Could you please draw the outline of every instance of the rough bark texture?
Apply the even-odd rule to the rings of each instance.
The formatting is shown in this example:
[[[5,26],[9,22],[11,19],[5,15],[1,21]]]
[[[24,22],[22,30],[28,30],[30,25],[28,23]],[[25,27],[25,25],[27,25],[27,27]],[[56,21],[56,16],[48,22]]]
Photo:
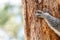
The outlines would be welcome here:
[[[40,10],[46,11],[47,8],[53,17],[54,16],[58,18],[60,18],[60,0],[22,0],[23,4],[24,11],[25,23],[25,40],[60,40],[60,36],[59,38],[49,27],[45,21],[46,20],[36,18],[35,15],[35,11],[39,9]]]

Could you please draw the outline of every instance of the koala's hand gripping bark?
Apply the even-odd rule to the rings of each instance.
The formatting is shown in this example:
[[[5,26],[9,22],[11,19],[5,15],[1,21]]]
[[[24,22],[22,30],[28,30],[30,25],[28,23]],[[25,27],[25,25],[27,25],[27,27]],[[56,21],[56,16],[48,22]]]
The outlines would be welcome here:
[[[43,18],[47,23],[50,28],[59,36],[60,36],[60,19],[56,18],[55,17],[50,15],[48,12],[44,12],[40,10],[37,10],[36,12],[36,16],[40,18]]]

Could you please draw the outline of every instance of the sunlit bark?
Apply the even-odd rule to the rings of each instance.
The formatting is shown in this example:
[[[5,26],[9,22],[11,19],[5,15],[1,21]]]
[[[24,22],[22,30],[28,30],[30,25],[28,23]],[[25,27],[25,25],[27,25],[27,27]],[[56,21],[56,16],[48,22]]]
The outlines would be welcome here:
[[[39,9],[45,11],[46,11],[47,8],[53,17],[54,16],[58,18],[60,18],[60,0],[22,0],[24,12],[25,24],[25,40],[60,40],[60,37],[59,37],[50,29],[45,21],[46,20],[36,18],[35,15],[35,11]]]

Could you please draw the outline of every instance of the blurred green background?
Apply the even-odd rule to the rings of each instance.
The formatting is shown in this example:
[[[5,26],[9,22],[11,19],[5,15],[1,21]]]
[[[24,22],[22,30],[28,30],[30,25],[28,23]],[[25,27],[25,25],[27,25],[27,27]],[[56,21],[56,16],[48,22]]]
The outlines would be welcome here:
[[[24,40],[24,23],[22,11],[22,5],[21,0],[0,0],[0,40]]]

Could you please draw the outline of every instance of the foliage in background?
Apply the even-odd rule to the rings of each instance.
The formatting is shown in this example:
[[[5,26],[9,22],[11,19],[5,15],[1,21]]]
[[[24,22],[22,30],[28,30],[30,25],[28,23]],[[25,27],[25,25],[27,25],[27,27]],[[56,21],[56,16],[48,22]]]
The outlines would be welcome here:
[[[19,10],[18,13],[15,14],[13,11],[13,9],[14,9],[15,5],[5,4],[5,7],[4,8],[0,8],[0,26],[4,28],[4,30],[8,32],[9,35],[10,35],[10,37],[15,38],[17,39],[17,35],[19,36],[18,34],[19,34],[21,26],[22,27],[23,24],[23,16],[22,15],[24,15],[22,14],[22,6],[16,6],[19,7]],[[18,16],[21,18],[21,20],[20,23],[15,23],[14,21],[15,21],[15,18]],[[24,35],[22,34],[22,37],[21,36],[20,37],[18,37],[19,38],[21,37],[21,40],[24,40]],[[8,11],[11,9],[11,12]],[[21,31],[21,33],[24,31]],[[18,20],[17,20],[18,21]],[[19,31],[19,32],[18,31]],[[21,34],[20,34],[21,35]]]
[[[3,8],[5,9],[0,9],[0,25],[4,25],[8,20],[9,19],[8,12],[8,5],[7,5]]]

